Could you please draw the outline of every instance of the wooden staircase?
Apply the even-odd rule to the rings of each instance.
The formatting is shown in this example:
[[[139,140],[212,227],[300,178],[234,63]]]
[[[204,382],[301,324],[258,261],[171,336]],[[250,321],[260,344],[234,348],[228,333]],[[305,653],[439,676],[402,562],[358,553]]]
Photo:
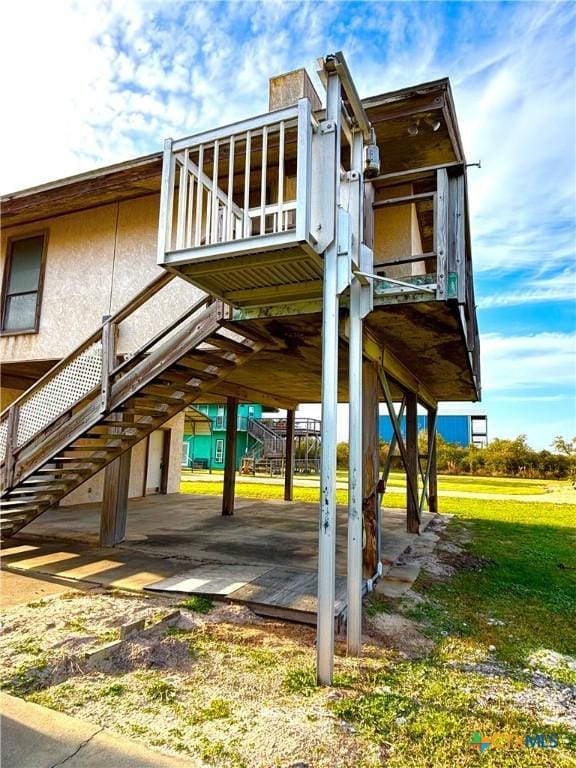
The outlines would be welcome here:
[[[208,391],[264,346],[265,340],[256,334],[236,333],[225,327],[229,306],[206,296],[148,341],[129,357],[119,360],[116,354],[116,341],[120,325],[175,277],[167,273],[153,283],[115,315],[109,318],[99,330],[49,372],[0,415],[0,450],[4,449],[0,470],[2,481],[0,509],[0,536],[7,539],[69,493],[197,399],[201,393]]]

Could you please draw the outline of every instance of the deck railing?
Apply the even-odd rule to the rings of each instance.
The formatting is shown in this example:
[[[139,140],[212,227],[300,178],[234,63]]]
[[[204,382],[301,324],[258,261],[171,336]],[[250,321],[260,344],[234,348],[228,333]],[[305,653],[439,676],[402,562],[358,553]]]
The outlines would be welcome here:
[[[312,116],[309,101],[303,98],[297,105],[212,131],[175,141],[168,139],[165,144],[163,171],[158,259],[160,264],[170,263],[169,255],[199,249],[216,248],[243,241],[248,251],[250,240],[264,235],[270,240],[290,232],[297,237],[309,236]]]

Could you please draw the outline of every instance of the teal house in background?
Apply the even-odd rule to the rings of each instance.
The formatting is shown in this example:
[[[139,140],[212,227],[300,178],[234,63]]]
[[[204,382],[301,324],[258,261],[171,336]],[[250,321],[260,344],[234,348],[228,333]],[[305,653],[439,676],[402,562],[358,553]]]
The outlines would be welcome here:
[[[223,470],[225,458],[227,411],[226,404],[195,404],[193,409],[188,410],[186,414],[182,451],[182,466],[186,468]],[[256,435],[257,423],[262,417],[263,409],[262,404],[239,403],[238,408],[238,418],[236,446],[236,469],[239,469],[243,456],[252,455],[260,450],[262,442]]]

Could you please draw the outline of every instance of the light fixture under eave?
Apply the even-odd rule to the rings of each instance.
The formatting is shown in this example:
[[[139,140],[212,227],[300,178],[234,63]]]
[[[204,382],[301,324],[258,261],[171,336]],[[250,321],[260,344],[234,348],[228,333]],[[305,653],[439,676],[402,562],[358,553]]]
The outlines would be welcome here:
[[[441,124],[440,120],[435,120],[429,117],[427,117],[424,122],[430,127],[433,132],[437,132],[440,128]]]
[[[409,135],[414,136],[418,135],[419,131],[419,127],[418,123],[413,123],[408,127],[407,131]]]

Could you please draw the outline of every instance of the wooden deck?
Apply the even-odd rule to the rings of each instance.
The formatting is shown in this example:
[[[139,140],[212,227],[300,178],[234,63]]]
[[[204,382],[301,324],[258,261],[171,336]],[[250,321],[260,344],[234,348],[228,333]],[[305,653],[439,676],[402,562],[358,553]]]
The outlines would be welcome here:
[[[51,578],[77,580],[102,586],[178,595],[197,594],[249,606],[256,614],[312,624],[316,624],[317,558],[317,504],[237,500],[235,516],[228,518],[220,516],[220,498],[174,494],[169,496],[154,496],[129,502],[128,535],[125,543],[113,549],[97,547],[99,505],[82,505],[49,511],[9,542],[3,552],[3,568],[40,573]],[[415,537],[405,531],[405,511],[384,509],[382,543],[385,570],[389,568]],[[346,617],[346,509],[338,508],[338,515],[335,623],[339,629]],[[432,517],[424,515],[423,528]]]

